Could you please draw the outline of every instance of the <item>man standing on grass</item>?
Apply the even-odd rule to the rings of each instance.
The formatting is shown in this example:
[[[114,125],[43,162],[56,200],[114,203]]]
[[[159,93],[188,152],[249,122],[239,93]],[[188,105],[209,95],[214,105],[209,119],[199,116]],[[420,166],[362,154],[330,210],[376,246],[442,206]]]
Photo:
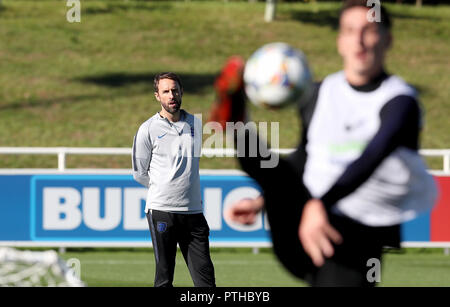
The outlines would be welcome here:
[[[141,125],[134,139],[132,155],[133,175],[136,181],[149,189],[145,209],[152,238],[156,263],[154,287],[172,287],[177,247],[178,243],[196,287],[215,287],[214,267],[210,257],[209,246],[209,228],[203,213],[200,185],[199,165],[202,137],[201,121],[181,108],[183,89],[180,78],[174,73],[168,72],[159,74],[154,79],[154,94],[156,99],[161,105],[161,110],[146,121]]]

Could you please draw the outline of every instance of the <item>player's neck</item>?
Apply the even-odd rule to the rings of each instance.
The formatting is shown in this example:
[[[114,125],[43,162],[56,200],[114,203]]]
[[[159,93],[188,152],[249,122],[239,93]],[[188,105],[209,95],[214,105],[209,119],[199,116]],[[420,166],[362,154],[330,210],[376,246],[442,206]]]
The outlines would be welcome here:
[[[163,109],[159,112],[160,116],[167,118],[168,120],[172,122],[176,122],[180,120],[181,116],[181,110],[179,110],[173,114],[168,112],[163,108],[161,108]]]
[[[363,86],[369,83],[373,80],[377,78],[379,76],[384,73],[384,68],[381,66],[378,68],[366,73],[359,73],[349,69],[345,70],[344,69],[345,76],[350,85],[358,87],[359,86]]]
[[[376,89],[388,75],[382,67],[371,74],[364,75],[350,74],[345,73],[347,81],[352,88],[359,91],[370,91]]]

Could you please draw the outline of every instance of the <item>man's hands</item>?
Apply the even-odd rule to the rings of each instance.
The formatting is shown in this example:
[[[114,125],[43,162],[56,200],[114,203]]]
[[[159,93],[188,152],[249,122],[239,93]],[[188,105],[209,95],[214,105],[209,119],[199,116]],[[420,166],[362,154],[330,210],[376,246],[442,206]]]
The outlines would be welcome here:
[[[329,258],[334,254],[334,249],[331,243],[340,244],[342,241],[342,237],[336,229],[332,227],[328,220],[327,214],[323,203],[317,199],[312,199],[305,204],[300,222],[298,235],[305,251],[310,257],[315,265],[319,267],[323,265],[326,257]]]
[[[239,201],[231,205],[226,209],[224,214],[225,218],[230,220],[236,222],[247,225],[255,223],[256,219],[256,215],[261,211],[264,205],[264,197],[260,196],[255,199],[246,198]]]

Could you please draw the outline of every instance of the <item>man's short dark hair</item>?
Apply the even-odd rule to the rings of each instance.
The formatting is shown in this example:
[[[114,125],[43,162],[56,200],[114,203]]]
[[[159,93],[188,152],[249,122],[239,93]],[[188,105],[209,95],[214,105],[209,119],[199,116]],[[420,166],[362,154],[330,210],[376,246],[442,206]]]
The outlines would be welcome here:
[[[339,15],[339,19],[340,21],[341,17],[345,11],[351,8],[358,7],[364,7],[368,9],[370,9],[374,7],[374,6],[367,5],[370,4],[368,0],[345,0],[341,8]],[[380,2],[380,22],[376,22],[381,26],[387,30],[391,30],[392,24],[390,16],[387,10],[381,5],[381,0]]]
[[[183,92],[183,88],[180,77],[179,76],[172,72],[164,72],[157,74],[154,78],[154,90],[157,94],[158,93],[158,89],[159,81],[162,79],[170,79],[174,81],[179,85],[181,92]]]

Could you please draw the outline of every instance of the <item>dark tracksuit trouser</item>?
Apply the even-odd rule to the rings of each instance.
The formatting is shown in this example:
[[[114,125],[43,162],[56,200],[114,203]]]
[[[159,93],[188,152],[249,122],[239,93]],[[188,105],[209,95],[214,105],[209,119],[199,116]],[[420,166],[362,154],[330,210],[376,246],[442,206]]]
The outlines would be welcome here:
[[[195,287],[215,287],[214,267],[210,257],[209,244],[209,228],[206,220],[203,214],[185,214],[173,213],[155,210],[152,210],[147,213],[147,218],[151,234],[156,263],[156,267],[154,287],[172,287],[173,282],[177,247],[178,244],[188,267],[191,276]]]
[[[305,252],[298,237],[298,230],[304,205],[310,197],[309,193],[303,183],[301,174],[289,159],[280,159],[276,167],[268,168],[261,168],[262,156],[252,157],[241,153],[239,161],[243,170],[261,186],[265,200],[265,206],[270,226],[274,252],[286,269],[296,276],[306,281],[313,286],[347,286],[368,287],[375,286],[375,282],[371,281],[367,276],[371,267],[368,263],[369,259],[375,258],[381,262],[382,250],[384,246],[398,247],[400,242],[400,229],[399,225],[387,227],[371,227],[363,225],[343,216],[339,216],[328,212],[329,221],[341,234],[343,238],[343,243],[334,247],[335,251],[334,256],[326,260],[324,265],[319,268],[315,267],[309,257]],[[258,139],[258,146],[264,153],[264,147],[260,147]],[[248,148],[249,141],[244,141]],[[250,137],[248,132],[246,138]],[[263,156],[267,156],[267,151]]]

